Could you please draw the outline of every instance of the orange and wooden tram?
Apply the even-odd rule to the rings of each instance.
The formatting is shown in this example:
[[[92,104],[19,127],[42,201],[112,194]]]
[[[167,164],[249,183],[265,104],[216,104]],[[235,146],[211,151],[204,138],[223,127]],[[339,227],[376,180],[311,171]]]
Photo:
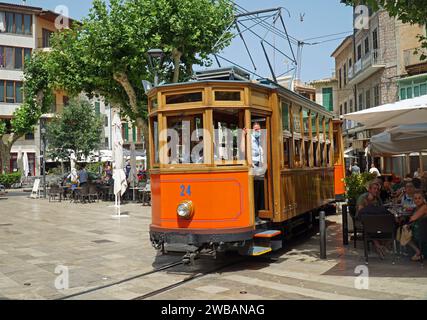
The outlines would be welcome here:
[[[297,232],[300,226],[312,223],[315,215],[323,207],[334,202],[336,195],[343,195],[344,164],[341,122],[333,119],[333,115],[321,106],[272,82],[256,83],[240,76],[239,80],[221,80],[203,79],[193,82],[157,86],[148,93],[149,100],[150,163],[152,202],[152,223],[150,227],[150,238],[155,248],[170,251],[198,252],[203,249],[218,251],[236,250],[245,255],[260,255],[280,248],[284,239]],[[264,169],[264,207],[257,213],[260,219],[256,219],[255,209],[252,146],[253,140],[251,131],[244,135],[243,128],[252,129],[255,122],[261,125]],[[237,74],[239,70],[231,69],[231,74]]]

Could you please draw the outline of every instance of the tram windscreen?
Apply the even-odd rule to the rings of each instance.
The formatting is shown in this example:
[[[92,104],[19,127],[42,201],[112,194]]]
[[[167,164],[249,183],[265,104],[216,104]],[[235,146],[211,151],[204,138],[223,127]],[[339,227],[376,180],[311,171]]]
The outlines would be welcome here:
[[[203,125],[203,117],[201,113],[200,115],[167,117],[167,126],[168,130],[167,135],[167,154],[168,164],[204,164],[204,144],[203,140],[204,136]]]
[[[228,110],[225,109],[221,110],[214,110],[213,114],[214,128],[214,158],[215,162],[222,161],[220,162],[235,161],[242,161],[246,159],[244,148],[242,145],[242,137],[244,125],[244,110],[234,109]]]

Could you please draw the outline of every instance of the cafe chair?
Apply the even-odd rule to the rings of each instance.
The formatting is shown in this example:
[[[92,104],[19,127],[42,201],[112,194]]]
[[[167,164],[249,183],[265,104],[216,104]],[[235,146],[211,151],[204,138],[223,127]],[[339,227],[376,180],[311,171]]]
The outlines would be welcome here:
[[[419,221],[419,239],[417,239],[418,245],[419,250],[420,248],[421,254],[421,263],[424,267],[424,259],[426,252],[424,252],[427,248],[427,218],[423,218],[423,219]]]
[[[365,261],[368,265],[368,260],[369,242],[372,242],[374,240],[391,240],[393,243],[393,265],[396,257],[396,232],[395,219],[393,215],[388,213],[382,214],[364,214],[363,209],[359,213],[360,217],[363,227],[363,235],[364,247]]]
[[[96,185],[91,183],[90,185],[89,183],[88,191],[89,195],[88,193],[89,202],[93,201],[94,203],[96,198],[97,202],[99,202],[99,196],[98,189]]]
[[[62,200],[62,196],[63,190],[58,185],[54,184],[52,184],[49,189],[48,195],[49,199],[49,202],[51,202],[51,200],[55,200],[57,196],[60,203]]]

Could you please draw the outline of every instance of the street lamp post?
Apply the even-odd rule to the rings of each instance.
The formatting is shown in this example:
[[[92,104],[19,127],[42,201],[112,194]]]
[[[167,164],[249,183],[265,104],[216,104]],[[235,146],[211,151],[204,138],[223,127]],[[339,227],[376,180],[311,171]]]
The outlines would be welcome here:
[[[154,60],[159,60],[158,63],[160,66],[162,63],[162,59],[164,58],[164,54],[163,50],[159,49],[151,49],[147,52],[151,69],[154,71],[154,85],[155,87],[159,85],[159,81],[158,68],[155,63]]]
[[[43,184],[44,194],[44,198],[47,198],[47,194],[46,177],[46,134],[45,121],[41,122],[41,134],[43,146],[43,154],[42,158],[43,162],[42,164],[43,174]]]

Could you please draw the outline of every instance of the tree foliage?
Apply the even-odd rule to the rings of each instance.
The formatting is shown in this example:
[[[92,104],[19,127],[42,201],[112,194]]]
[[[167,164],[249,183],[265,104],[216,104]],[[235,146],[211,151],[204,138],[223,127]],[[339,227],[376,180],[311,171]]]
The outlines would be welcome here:
[[[32,59],[25,61],[24,76],[24,100],[22,105],[16,109],[10,122],[9,129],[6,125],[5,120],[0,120],[0,157],[2,160],[2,172],[8,172],[10,160],[10,153],[12,146],[18,139],[26,134],[34,131],[34,126],[37,124],[40,117],[48,108],[52,102],[52,86],[50,74],[48,69],[50,65],[50,56],[43,52],[38,52],[33,54]]]
[[[101,134],[103,126],[101,118],[95,114],[93,108],[89,102],[76,100],[71,100],[69,104],[64,109],[63,113],[59,115],[51,122],[47,126],[48,152],[50,157],[65,160],[71,159],[73,152],[78,160],[83,160],[91,155],[91,153],[99,148],[101,141]]]
[[[215,44],[224,33],[233,20],[233,8],[230,2],[226,0],[110,0],[108,6],[105,0],[94,0],[89,14],[81,24],[54,36],[52,52],[52,70],[56,77],[55,81],[57,85],[75,94],[81,92],[96,93],[104,96],[115,105],[120,107],[123,113],[132,120],[142,122],[146,117],[146,98],[142,81],[154,78],[149,66],[147,50],[160,47],[165,53],[165,59],[160,71],[163,80],[167,82],[190,79],[193,64],[204,65],[209,64],[209,55],[223,49],[228,43],[230,36],[226,32],[223,43],[215,48]]]

